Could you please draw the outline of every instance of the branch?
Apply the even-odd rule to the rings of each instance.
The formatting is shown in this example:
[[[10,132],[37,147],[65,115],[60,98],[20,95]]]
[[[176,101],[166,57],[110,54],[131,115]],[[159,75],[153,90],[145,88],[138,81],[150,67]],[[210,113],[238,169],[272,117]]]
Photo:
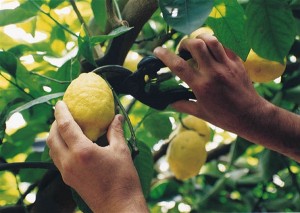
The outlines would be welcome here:
[[[128,22],[129,26],[134,28],[128,32],[112,40],[105,56],[100,59],[96,60],[97,66],[110,65],[114,64],[117,65],[122,65],[127,54],[137,37],[145,23],[149,20],[158,7],[157,0],[129,0],[125,6],[122,12],[122,18]],[[96,68],[86,61],[82,61],[82,72],[88,72]]]

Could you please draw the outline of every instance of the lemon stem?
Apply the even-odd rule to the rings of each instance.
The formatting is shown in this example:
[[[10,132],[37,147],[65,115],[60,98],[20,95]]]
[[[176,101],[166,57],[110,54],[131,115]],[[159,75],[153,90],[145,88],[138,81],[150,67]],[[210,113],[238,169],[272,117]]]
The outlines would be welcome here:
[[[135,133],[132,125],[127,113],[125,109],[120,101],[119,97],[118,96],[114,90],[113,88],[108,81],[104,78],[106,82],[110,88],[113,94],[115,100],[120,108],[121,111],[124,116],[129,128],[131,135],[131,137],[129,141],[129,145],[132,151],[132,158],[134,159],[135,157],[139,152],[137,145]]]

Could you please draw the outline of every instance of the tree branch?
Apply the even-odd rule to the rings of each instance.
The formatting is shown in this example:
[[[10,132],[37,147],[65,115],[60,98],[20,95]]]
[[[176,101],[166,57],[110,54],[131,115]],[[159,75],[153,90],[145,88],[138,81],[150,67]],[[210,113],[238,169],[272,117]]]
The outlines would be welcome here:
[[[128,22],[129,26],[134,28],[128,32],[112,40],[108,49],[105,55],[100,59],[96,60],[97,65],[99,66],[115,64],[118,65],[122,65],[127,54],[137,37],[145,23],[149,20],[158,7],[156,0],[129,0],[125,6],[122,12],[122,18]],[[86,61],[82,61],[82,72],[88,72],[96,68]]]

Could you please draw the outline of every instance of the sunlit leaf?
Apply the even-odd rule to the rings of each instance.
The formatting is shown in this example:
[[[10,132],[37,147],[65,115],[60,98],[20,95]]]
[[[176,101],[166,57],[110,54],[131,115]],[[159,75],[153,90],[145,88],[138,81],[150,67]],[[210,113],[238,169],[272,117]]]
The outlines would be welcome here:
[[[132,29],[134,28],[130,27],[122,26],[120,27],[119,27],[110,32],[108,35],[103,35],[95,36],[91,37],[90,42],[94,45],[105,41],[108,40],[112,39],[121,35],[131,30]]]
[[[215,35],[221,43],[225,46],[230,49],[238,55],[244,60],[246,59],[250,49],[249,45],[245,37],[246,36],[245,25],[244,11],[240,4],[238,4],[236,0],[230,1],[216,0],[214,7],[208,18],[206,23],[211,27]]]
[[[176,30],[185,34],[189,34],[195,30],[203,25],[212,9],[214,0],[196,0],[192,1],[184,0],[159,0],[159,5],[164,17],[165,21],[172,27]]]
[[[5,25],[18,23],[26,20],[36,15],[38,11],[38,10],[30,1],[26,1],[18,7],[14,9],[10,9],[0,10],[0,26],[5,26]],[[40,1],[35,1],[38,5],[43,2]]]

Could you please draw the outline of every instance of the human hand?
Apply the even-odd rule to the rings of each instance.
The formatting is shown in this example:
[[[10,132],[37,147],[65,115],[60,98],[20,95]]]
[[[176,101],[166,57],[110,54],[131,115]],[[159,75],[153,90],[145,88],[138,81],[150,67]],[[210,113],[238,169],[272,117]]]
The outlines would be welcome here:
[[[122,126],[123,117],[117,114],[109,127],[107,134],[109,145],[105,147],[101,147],[89,140],[83,133],[78,125],[74,120],[64,102],[60,101],[56,104],[55,113],[55,121],[52,126],[47,141],[49,148],[49,154],[60,172],[65,183],[75,189],[88,205],[93,212],[148,212],[137,173],[133,164],[129,150],[124,138]]]
[[[253,87],[240,58],[231,51],[223,46],[215,37],[208,34],[202,34],[195,39],[186,39],[182,41],[178,51],[186,50],[190,52],[197,65],[192,67],[188,62],[166,49],[158,47],[154,50],[154,54],[159,58],[178,76],[190,86],[196,97],[197,101],[188,101],[184,100],[176,102],[171,105],[179,111],[194,115],[204,119],[222,128],[236,132],[241,128],[241,119],[250,117],[257,113],[254,111],[268,103],[258,95]]]

